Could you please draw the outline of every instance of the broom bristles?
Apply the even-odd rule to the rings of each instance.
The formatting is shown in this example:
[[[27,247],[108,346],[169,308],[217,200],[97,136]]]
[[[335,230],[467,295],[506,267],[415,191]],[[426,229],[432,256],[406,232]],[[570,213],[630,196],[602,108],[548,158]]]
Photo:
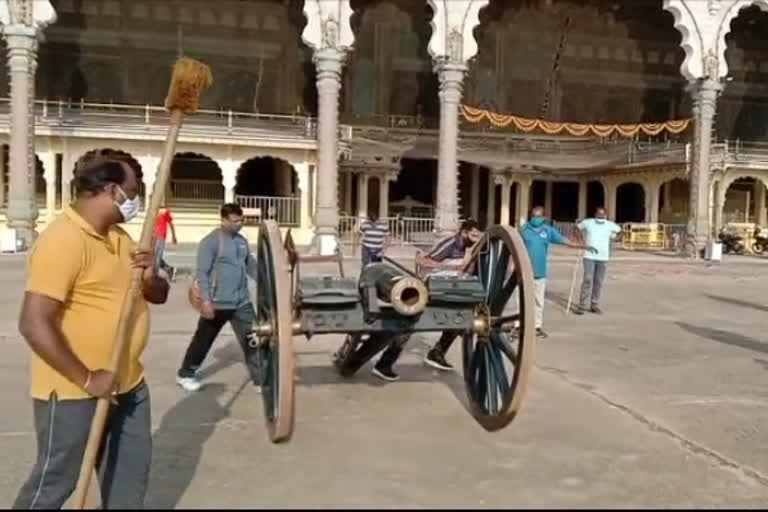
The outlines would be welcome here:
[[[199,100],[201,93],[212,84],[213,80],[210,68],[206,64],[190,58],[183,57],[178,59],[175,63],[165,104],[167,110],[180,110],[185,114],[195,113],[199,107]]]

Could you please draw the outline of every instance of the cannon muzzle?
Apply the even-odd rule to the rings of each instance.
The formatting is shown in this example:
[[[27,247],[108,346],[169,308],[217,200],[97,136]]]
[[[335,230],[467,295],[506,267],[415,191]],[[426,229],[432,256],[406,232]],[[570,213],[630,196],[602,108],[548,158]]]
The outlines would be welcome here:
[[[360,281],[361,287],[375,286],[378,298],[391,304],[395,311],[405,316],[412,316],[420,314],[425,310],[428,299],[428,291],[423,281],[415,277],[411,276],[392,266],[384,263],[373,263],[365,267],[361,274]]]

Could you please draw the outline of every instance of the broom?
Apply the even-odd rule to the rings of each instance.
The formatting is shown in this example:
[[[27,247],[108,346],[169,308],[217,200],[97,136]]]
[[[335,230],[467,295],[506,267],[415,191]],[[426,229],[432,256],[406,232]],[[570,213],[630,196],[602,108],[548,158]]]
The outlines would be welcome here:
[[[154,222],[163,199],[165,188],[169,179],[171,163],[175,153],[175,146],[184,115],[193,113],[198,109],[200,94],[213,83],[211,73],[207,65],[189,58],[180,58],[175,63],[165,104],[170,113],[170,123],[162,156],[157,172],[149,204],[146,211],[138,247],[143,249],[150,247],[154,229]],[[91,477],[95,466],[95,461],[102,438],[104,427],[110,404],[110,399],[100,398],[97,403],[75,491],[73,508],[78,509],[84,508]],[[129,289],[124,299],[117,329],[117,336],[113,348],[109,371],[116,373],[127,345],[129,322],[132,317],[135,303],[142,289],[143,269],[137,268],[132,271]]]

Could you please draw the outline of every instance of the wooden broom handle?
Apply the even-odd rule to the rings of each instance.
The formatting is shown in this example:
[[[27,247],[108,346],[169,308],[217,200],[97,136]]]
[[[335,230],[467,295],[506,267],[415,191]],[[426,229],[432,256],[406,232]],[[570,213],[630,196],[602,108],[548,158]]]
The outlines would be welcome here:
[[[175,147],[183,116],[182,110],[172,110],[170,118],[170,125],[162,158],[159,164],[148,207],[146,208],[141,235],[138,245],[139,248],[148,248],[151,244],[156,216],[162,203],[164,191],[169,178],[171,165],[175,152]],[[78,482],[74,494],[74,509],[84,509],[91,477],[95,467],[96,458],[101,442],[111,400],[99,397],[97,404],[81,466]],[[136,300],[142,292],[143,268],[132,269],[129,289],[124,297],[114,345],[108,370],[113,373],[117,373],[124,353],[127,346],[129,322],[132,317]]]

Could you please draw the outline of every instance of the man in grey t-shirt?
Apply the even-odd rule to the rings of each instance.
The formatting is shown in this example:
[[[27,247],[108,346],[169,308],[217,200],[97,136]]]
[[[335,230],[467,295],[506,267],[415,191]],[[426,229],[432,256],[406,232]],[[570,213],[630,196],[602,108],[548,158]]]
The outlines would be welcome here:
[[[221,227],[212,231],[199,243],[197,259],[197,278],[203,303],[197,327],[177,375],[177,383],[186,391],[197,391],[202,385],[195,374],[202,364],[214,341],[225,323],[230,323],[244,353],[246,365],[256,385],[258,379],[257,364],[251,360],[252,355],[248,342],[248,333],[255,319],[255,315],[248,292],[248,276],[254,277],[256,265],[250,251],[247,239],[240,233],[243,223],[243,212],[238,204],[226,204],[221,207]]]

